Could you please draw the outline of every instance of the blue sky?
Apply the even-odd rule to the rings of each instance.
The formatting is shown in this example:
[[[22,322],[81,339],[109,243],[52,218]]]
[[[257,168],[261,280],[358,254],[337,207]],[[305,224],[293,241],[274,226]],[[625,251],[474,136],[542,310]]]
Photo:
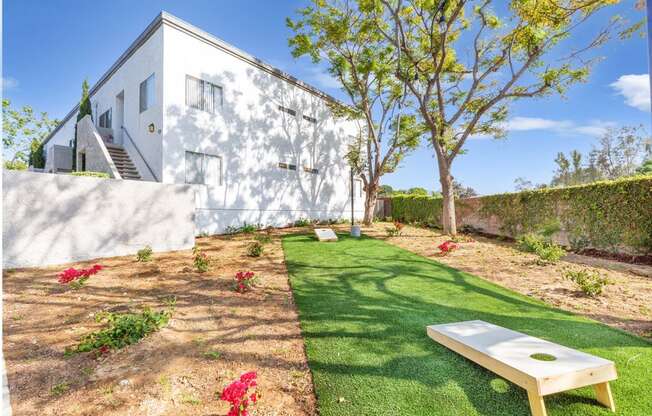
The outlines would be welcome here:
[[[219,1],[214,0],[158,1],[151,0],[73,1],[3,0],[2,84],[4,97],[10,99],[14,105],[28,104],[61,119],[79,99],[81,81],[86,77],[92,85],[97,80],[161,10],[165,10],[337,97],[342,97],[335,83],[320,69],[306,59],[294,60],[286,44],[290,34],[284,19],[306,3],[300,0],[270,1],[259,0]],[[508,138],[503,140],[477,139],[467,142],[467,153],[458,157],[453,166],[453,174],[458,180],[484,194],[513,190],[515,177],[524,177],[536,183],[549,182],[554,168],[553,160],[557,152],[574,150],[588,151],[606,126],[642,124],[650,131],[650,110],[647,45],[645,40],[636,37],[626,41],[613,41],[599,51],[604,59],[594,70],[588,83],[573,87],[564,100],[555,97],[515,104],[511,109]],[[404,161],[396,172],[385,177],[383,182],[398,188],[418,186],[433,190],[439,188],[432,151],[425,145]],[[633,20],[642,18],[643,13],[633,9],[634,0],[625,0],[621,5],[610,10]],[[586,25],[582,38],[594,32],[611,14],[604,13],[595,23]]]

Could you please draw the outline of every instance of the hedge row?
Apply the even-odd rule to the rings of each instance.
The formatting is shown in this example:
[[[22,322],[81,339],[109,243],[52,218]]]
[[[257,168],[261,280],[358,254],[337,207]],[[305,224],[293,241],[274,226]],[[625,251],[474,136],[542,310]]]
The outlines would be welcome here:
[[[442,203],[442,197],[397,194],[391,197],[392,205],[392,217],[403,222],[420,222],[437,225],[441,225]]]
[[[528,232],[533,232],[552,222],[558,222],[565,233],[571,247],[577,250],[588,247],[617,252],[626,247],[640,253],[652,253],[652,176],[637,176],[611,181],[605,181],[579,186],[528,191],[480,197],[478,207],[474,212],[484,219],[496,218],[500,221],[502,233],[513,237]],[[403,196],[392,197],[392,216],[402,221],[410,222],[415,221],[440,224],[442,206],[440,198]],[[457,202],[458,223],[463,224],[465,218],[459,218],[460,211],[468,216],[468,205],[462,200]]]

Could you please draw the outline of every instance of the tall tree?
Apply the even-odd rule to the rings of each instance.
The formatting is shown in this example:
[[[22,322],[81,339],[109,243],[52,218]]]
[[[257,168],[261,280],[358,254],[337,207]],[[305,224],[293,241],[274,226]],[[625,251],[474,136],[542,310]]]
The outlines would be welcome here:
[[[92,118],[92,108],[89,93],[89,85],[87,80],[85,79],[82,84],[82,91],[79,106],[77,118],[77,122],[87,115],[90,115]],[[75,126],[75,136],[73,142],[73,151],[72,170],[75,171],[76,170],[77,148],[77,126]]]
[[[612,20],[583,46],[573,50],[564,41],[586,25],[598,11],[620,0],[514,0],[500,2],[505,9],[499,17],[491,8],[491,0],[369,0],[377,11],[377,27],[387,40],[402,51],[401,79],[405,81],[428,132],[436,156],[443,197],[443,229],[450,234],[456,234],[453,179],[451,168],[454,160],[463,150],[466,141],[471,135],[482,134],[502,137],[509,104],[517,100],[563,94],[572,85],[586,80],[595,60],[591,52],[608,40],[619,20]]]
[[[28,161],[38,167],[41,159],[35,160],[43,155],[36,155],[36,152],[42,152],[42,142],[56,126],[60,122],[55,119],[50,119],[46,112],[36,113],[31,106],[26,105],[19,109],[12,109],[10,100],[3,98],[2,105],[2,109],[3,121],[2,125],[3,133],[3,155],[6,162],[5,166],[17,166],[26,168]]]
[[[332,104],[334,115],[357,123],[359,133],[351,145],[347,156],[354,173],[361,177],[366,195],[364,224],[371,223],[382,176],[395,170],[406,154],[417,147],[421,133],[413,114],[404,114],[405,100],[405,86],[396,76],[400,61],[391,44],[376,30],[374,15],[368,0],[313,0],[311,6],[299,10],[297,20],[287,19],[287,25],[295,34],[288,40],[294,57],[309,56],[315,63],[326,62],[329,73],[338,80],[348,100],[348,105]]]
[[[652,142],[642,126],[625,126],[618,128],[609,128],[599,140],[599,146],[594,146],[590,154],[591,163],[595,165],[601,178],[606,179],[615,179],[619,177],[633,175],[645,158],[652,156]]]

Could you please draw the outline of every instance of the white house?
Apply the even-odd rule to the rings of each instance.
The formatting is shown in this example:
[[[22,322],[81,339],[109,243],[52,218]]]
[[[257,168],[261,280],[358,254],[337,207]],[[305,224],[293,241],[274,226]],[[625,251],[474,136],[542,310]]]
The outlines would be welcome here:
[[[360,180],[354,179],[352,192],[350,170],[345,158],[351,138],[357,132],[353,123],[333,118],[328,105],[334,98],[195,27],[162,11],[92,88],[90,94],[93,117],[78,125],[77,170],[102,170],[119,179],[144,180],[168,183],[191,183],[195,189],[197,232],[218,233],[229,227],[250,223],[275,226],[282,226],[301,218],[322,219],[350,218],[352,199],[356,217],[362,217],[364,197]],[[70,165],[57,162],[71,147],[78,111],[76,106],[46,140],[46,171],[68,170]]]

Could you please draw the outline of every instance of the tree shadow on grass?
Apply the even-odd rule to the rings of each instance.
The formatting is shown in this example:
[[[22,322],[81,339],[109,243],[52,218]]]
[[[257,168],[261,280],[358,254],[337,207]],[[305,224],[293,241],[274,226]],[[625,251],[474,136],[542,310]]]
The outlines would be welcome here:
[[[626,360],[636,354],[645,354],[645,363],[650,361],[650,344],[639,338],[590,320],[547,306],[541,302],[509,291],[494,284],[376,240],[362,238],[359,242],[341,234],[339,243],[323,245],[304,235],[285,238],[286,260],[306,342],[310,366],[314,373],[320,404],[328,414],[348,414],[342,410],[361,411],[356,405],[357,400],[387,404],[386,415],[413,407],[430,414],[528,415],[529,409],[525,391],[507,382],[508,389],[501,391],[495,387],[497,376],[443,347],[426,336],[425,326],[435,324],[479,319],[614,360],[621,373],[621,380],[613,383],[614,391],[626,396],[639,387],[634,380],[644,378],[645,370],[641,362],[632,367]],[[546,401],[551,414],[607,414],[607,410],[597,406],[591,388],[585,388],[548,397]],[[652,408],[652,404],[636,403],[631,400],[622,403],[621,410]],[[376,388],[357,394],[351,383],[375,383]],[[339,394],[350,400],[335,405]],[[440,404],[455,401],[450,408]]]

